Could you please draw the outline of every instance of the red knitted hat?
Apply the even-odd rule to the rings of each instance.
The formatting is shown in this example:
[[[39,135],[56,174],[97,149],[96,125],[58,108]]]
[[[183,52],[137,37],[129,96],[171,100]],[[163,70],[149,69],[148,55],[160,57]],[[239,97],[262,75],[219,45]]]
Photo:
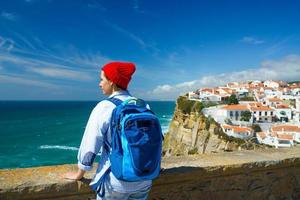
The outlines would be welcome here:
[[[107,78],[111,80],[111,81],[119,86],[123,89],[127,89],[127,87],[131,79],[132,74],[135,72],[135,64],[130,62],[111,62],[106,64],[102,67],[102,68]]]

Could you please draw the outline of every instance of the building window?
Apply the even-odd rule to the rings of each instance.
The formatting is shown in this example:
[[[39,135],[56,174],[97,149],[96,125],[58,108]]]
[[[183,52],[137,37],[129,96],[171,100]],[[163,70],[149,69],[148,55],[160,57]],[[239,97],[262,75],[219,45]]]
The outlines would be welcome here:
[[[230,111],[230,115],[232,118],[233,114],[233,111]]]
[[[254,111],[254,114],[256,114],[256,111]]]
[[[272,117],[273,115],[273,111],[272,110],[270,114],[271,114]]]
[[[265,121],[269,120],[267,119],[269,118],[265,118]]]
[[[265,112],[265,116],[267,116],[267,112]]]
[[[261,116],[261,110],[259,113],[259,116]]]
[[[240,116],[239,115],[239,112],[237,110],[235,113],[236,117]]]

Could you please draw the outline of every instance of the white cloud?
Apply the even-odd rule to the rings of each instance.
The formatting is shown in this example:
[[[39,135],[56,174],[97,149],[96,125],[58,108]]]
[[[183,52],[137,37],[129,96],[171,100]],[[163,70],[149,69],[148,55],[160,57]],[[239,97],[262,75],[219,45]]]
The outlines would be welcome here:
[[[58,89],[60,88],[56,85],[42,81],[38,80],[35,80],[18,76],[10,75],[0,75],[0,82],[7,84],[8,83],[12,84],[25,85],[40,87],[52,89]]]
[[[181,94],[185,94],[189,91],[193,91],[202,87],[212,87],[226,84],[226,83],[235,81],[258,80],[265,80],[269,79],[290,81],[295,80],[300,80],[300,55],[290,55],[280,60],[272,60],[262,61],[260,68],[252,68],[236,72],[231,72],[213,75],[209,75],[201,77],[200,79],[187,82],[180,83],[173,85],[165,84],[167,85],[160,85],[151,91],[146,94],[147,98],[154,99],[160,99],[164,100],[175,99]]]
[[[67,49],[64,47],[56,47],[60,49],[51,50],[49,47],[45,46],[43,42],[37,38],[29,39],[17,33],[13,33],[17,38],[14,40],[0,36],[0,62],[1,66],[10,72],[11,67],[19,70],[14,70],[14,74],[17,75],[21,74],[25,72],[25,75],[29,76],[33,73],[57,79],[67,79],[77,81],[89,81],[94,79],[97,77],[94,73],[99,70],[99,66],[110,60],[110,59],[98,53],[83,53],[74,47]],[[56,53],[60,51],[64,53]]]
[[[1,17],[8,20],[12,21],[16,21],[17,19],[17,15],[13,13],[5,12],[7,11],[2,11],[1,13]]]
[[[258,45],[256,44],[261,44],[265,43],[265,41],[256,39],[257,38],[251,37],[245,37],[243,38],[239,41],[249,44],[253,44]]]
[[[53,68],[45,67],[32,67],[27,70],[43,75],[44,76],[45,76],[57,78],[69,79],[78,80],[92,80],[93,78],[91,75],[78,71],[66,69]]]
[[[13,40],[9,38],[5,38],[0,36],[0,50],[1,50],[9,52],[14,48],[15,44]]]
[[[161,85],[154,89],[153,93],[155,94],[159,94],[165,92],[170,92],[171,91],[173,87],[169,85],[165,84],[167,85]]]

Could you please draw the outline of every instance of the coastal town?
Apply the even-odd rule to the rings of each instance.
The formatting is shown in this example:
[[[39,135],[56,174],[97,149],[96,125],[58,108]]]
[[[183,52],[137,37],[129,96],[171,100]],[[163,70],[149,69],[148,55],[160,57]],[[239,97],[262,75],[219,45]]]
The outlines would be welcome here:
[[[252,140],[260,144],[272,146],[276,148],[283,147],[291,147],[300,142],[300,82],[293,82],[289,83],[282,81],[277,81],[271,80],[261,81],[234,82],[227,83],[226,86],[220,86],[212,88],[201,88],[188,94],[189,99],[199,101],[206,105],[202,112],[206,117],[210,117],[220,124],[224,133],[232,137],[247,140]]]

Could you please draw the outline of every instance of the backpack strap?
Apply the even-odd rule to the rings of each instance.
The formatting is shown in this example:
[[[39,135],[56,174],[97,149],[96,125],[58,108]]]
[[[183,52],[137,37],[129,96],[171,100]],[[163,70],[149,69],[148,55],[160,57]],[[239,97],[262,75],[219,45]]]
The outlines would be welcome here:
[[[97,184],[93,189],[96,190],[97,193],[102,199],[105,195],[105,188],[104,184],[106,177],[111,171],[111,167],[110,167],[108,168],[107,168],[100,180],[99,180]],[[113,98],[109,98],[103,99],[112,103],[116,106],[119,106],[123,101],[119,99],[112,97]],[[109,153],[110,152],[111,144],[110,145],[106,138],[107,137],[106,135],[104,142],[104,147],[107,153]],[[111,121],[109,124],[110,128],[111,126]],[[112,119],[111,120],[112,122]]]
[[[119,99],[112,97],[111,98],[107,98],[104,100],[107,100],[111,102],[112,103],[117,106],[121,104],[123,101]]]
[[[115,105],[116,107],[122,104],[123,101],[119,99],[112,97],[110,98],[104,99],[108,101],[109,101]],[[107,140],[106,138],[104,142],[104,147],[107,152],[110,152],[111,146],[111,145]],[[111,121],[112,123],[112,118],[109,124],[110,128],[112,128]]]

